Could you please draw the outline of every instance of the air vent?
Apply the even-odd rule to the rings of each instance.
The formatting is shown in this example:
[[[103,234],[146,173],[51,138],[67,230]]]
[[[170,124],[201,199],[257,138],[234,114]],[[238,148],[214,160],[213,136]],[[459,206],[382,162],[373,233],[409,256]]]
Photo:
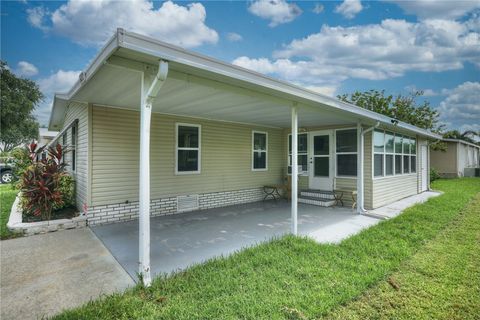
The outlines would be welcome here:
[[[199,208],[199,196],[197,195],[188,195],[184,196],[177,196],[177,212],[185,212],[195,210]]]

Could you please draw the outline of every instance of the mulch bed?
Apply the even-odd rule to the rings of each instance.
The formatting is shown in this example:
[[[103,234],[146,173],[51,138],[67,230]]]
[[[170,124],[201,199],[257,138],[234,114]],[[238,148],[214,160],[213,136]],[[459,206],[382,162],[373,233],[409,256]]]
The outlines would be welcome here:
[[[77,208],[73,207],[66,207],[52,213],[52,219],[50,220],[66,219],[70,219],[75,217],[79,215]],[[36,222],[43,221],[41,216],[24,216],[23,218],[23,222]]]

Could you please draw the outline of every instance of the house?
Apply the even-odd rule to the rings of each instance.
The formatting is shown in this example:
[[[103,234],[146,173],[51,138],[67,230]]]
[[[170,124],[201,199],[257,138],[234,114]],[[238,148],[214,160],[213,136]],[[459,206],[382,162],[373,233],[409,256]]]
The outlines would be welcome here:
[[[442,177],[453,178],[467,176],[475,176],[475,168],[480,168],[480,146],[463,140],[455,139],[445,139],[441,140],[446,144],[446,151],[436,150],[431,149],[431,167],[435,169]]]
[[[149,278],[149,221],[151,215],[160,215],[258,201],[264,198],[264,186],[282,183],[287,175],[300,176],[292,181],[291,221],[292,233],[296,234],[298,201],[307,201],[320,190],[331,191],[335,189],[357,190],[357,209],[359,213],[429,189],[429,140],[441,138],[436,134],[356,106],[226,63],[144,36],[118,29],[68,93],[55,95],[49,126],[49,130],[60,130],[57,140],[75,150],[66,156],[72,172],[76,177],[78,208],[86,209],[90,225],[139,218],[140,238],[140,271],[148,284]],[[314,204],[329,205],[332,199],[320,199]],[[309,189],[306,193],[299,189]]]
[[[59,132],[57,131],[50,131],[46,128],[39,128],[38,141],[39,142],[37,142],[39,146],[43,146],[47,145],[57,136]]]

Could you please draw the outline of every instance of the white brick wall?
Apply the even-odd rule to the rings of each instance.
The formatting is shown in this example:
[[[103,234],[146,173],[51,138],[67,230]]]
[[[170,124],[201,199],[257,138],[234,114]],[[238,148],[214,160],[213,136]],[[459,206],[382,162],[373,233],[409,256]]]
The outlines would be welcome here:
[[[240,190],[200,194],[199,197],[199,209],[201,210],[232,205],[259,201],[263,200],[264,194],[262,188]],[[128,203],[121,203],[97,206],[88,208],[87,218],[90,225],[94,225],[118,222],[132,220],[138,218],[138,202],[130,202]],[[150,211],[152,216],[168,215],[177,213],[177,197],[170,197],[159,199],[151,200]]]

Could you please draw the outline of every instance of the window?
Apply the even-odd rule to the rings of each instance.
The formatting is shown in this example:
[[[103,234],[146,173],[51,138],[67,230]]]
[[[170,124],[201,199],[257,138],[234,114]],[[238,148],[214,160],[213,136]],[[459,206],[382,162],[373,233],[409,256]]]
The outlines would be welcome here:
[[[298,166],[301,166],[301,172],[308,172],[308,137],[307,133],[301,133],[303,134],[298,134],[297,147],[298,162]],[[292,150],[292,136],[290,133],[288,136],[288,174],[291,174]]]
[[[390,176],[394,174],[394,144],[395,138],[394,133],[390,132],[385,132],[385,174],[386,176]]]
[[[385,136],[383,131],[377,130],[375,130],[373,135],[374,151],[374,176],[376,177],[385,175],[384,174],[384,170],[383,172],[384,164],[385,141]]]
[[[177,174],[200,173],[201,151],[201,125],[181,124],[176,124],[177,133],[176,135],[177,139],[177,151],[176,172]]]
[[[350,129],[346,130],[336,130],[336,148],[337,176],[357,176],[357,129]]]
[[[62,148],[65,150],[67,146],[67,133],[64,133],[62,136]],[[61,162],[64,163],[65,163],[65,156],[62,156],[62,158]]]
[[[71,156],[72,158],[71,163],[71,167],[72,171],[76,171],[76,154],[77,134],[77,124],[76,124],[72,126],[71,131],[71,147],[70,145],[71,152]]]
[[[399,175],[403,174],[416,173],[416,139],[386,131],[380,130],[375,130],[373,136],[373,150],[374,152],[373,167],[374,176],[377,177]]]
[[[268,160],[267,157],[268,141],[267,132],[252,131],[252,154],[253,152],[252,161],[252,170],[257,171],[267,170],[267,164]]]

